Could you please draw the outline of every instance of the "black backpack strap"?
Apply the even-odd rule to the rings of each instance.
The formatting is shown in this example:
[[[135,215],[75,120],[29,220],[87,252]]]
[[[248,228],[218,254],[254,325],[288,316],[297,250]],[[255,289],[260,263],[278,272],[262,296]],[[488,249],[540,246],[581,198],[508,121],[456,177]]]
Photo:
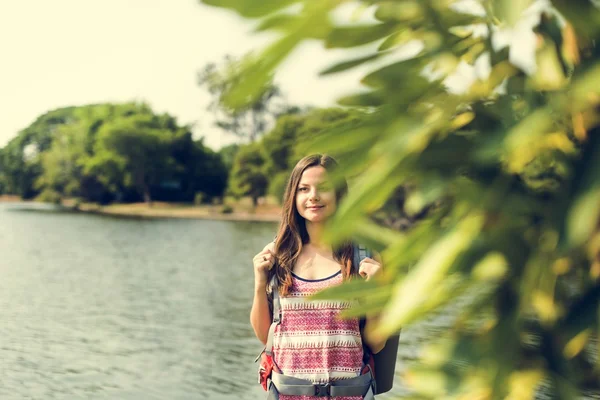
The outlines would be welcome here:
[[[359,244],[354,244],[354,252],[353,269],[353,273],[358,275],[358,271],[359,267],[361,261],[368,257],[368,258],[372,258],[372,254],[373,255],[371,250]]]
[[[268,334],[267,340],[265,348],[265,353],[270,356],[273,356],[272,349],[273,351],[273,341],[274,331],[277,325],[279,325],[281,321],[281,311],[280,300],[277,282],[277,276],[275,275],[271,278],[270,285],[272,300],[272,312],[273,318],[272,323],[269,329]]]
[[[353,274],[358,275],[359,267],[361,261],[368,257],[371,258],[372,254],[371,250],[359,244],[354,244],[353,265]],[[363,340],[363,362],[367,365],[369,360],[371,356],[371,352],[365,342]],[[361,335],[363,334],[364,328],[366,323],[366,319],[367,318],[363,317],[359,319],[359,324]]]

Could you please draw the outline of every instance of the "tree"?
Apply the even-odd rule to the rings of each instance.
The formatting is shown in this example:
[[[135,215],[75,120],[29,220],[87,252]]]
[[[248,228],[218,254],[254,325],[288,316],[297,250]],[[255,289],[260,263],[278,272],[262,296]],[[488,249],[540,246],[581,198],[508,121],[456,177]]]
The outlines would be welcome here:
[[[194,141],[191,131],[187,130],[182,133],[175,136],[171,145],[171,154],[177,166],[174,170],[172,178],[174,182],[178,182],[180,187],[179,190],[171,200],[181,200],[189,202],[193,201],[196,194],[200,192],[208,199],[212,197],[219,197],[223,195],[227,184],[227,178],[228,170],[220,155],[205,146],[202,139]]]
[[[80,190],[80,185],[82,177],[82,166],[86,155],[85,150],[85,137],[82,133],[84,127],[80,124],[59,125],[54,133],[51,146],[48,150],[40,154],[40,159],[42,168],[42,172],[36,181],[35,186],[41,193],[43,198],[48,198],[56,196],[58,201],[65,197],[78,197],[81,195]]]
[[[239,84],[240,80],[240,72],[251,59],[252,55],[248,55],[238,60],[226,55],[222,68],[213,63],[208,63],[198,75],[198,81],[201,86],[205,86],[213,98],[207,109],[213,112],[216,118],[216,124],[227,133],[231,133],[246,141],[253,142],[270,127],[278,114],[286,111],[286,107],[281,104],[281,92],[278,86],[270,79],[260,88],[256,96],[247,99],[243,105],[235,109],[224,104],[221,100],[231,88]]]
[[[42,172],[41,160],[39,155],[50,148],[54,132],[58,127],[71,122],[74,118],[74,107],[67,107],[47,112],[38,118],[29,126],[23,130],[3,148],[3,171],[6,193],[18,195],[25,199],[34,198],[39,192],[34,183]]]
[[[154,199],[166,201],[192,201],[198,191],[210,196],[222,196],[227,183],[227,170],[219,155],[204,146],[202,140],[194,141],[189,126],[179,126],[175,118],[167,114],[155,114],[148,105],[141,103],[112,104],[108,103],[65,108],[46,113],[25,129],[0,152],[0,181],[3,191],[28,197],[40,195],[42,200],[59,201],[66,197],[77,197],[84,201],[105,204],[115,200],[127,202]]]
[[[170,153],[173,138],[171,134],[156,117],[152,115],[137,114],[129,117],[104,124],[98,133],[94,156],[87,162],[87,172],[101,176],[107,184],[115,184],[120,187],[125,187],[131,185],[143,196],[145,202],[150,205],[152,201],[151,187],[159,183],[161,179],[168,177],[175,162]]]
[[[189,126],[179,126],[175,118],[167,114],[155,114],[148,105],[141,103],[112,104],[108,103],[64,108],[46,113],[25,129],[0,152],[0,183],[3,191],[28,197],[40,195],[43,200],[58,201],[66,197],[76,197],[85,201],[105,204],[115,200],[122,201],[156,200],[192,202],[198,191],[210,196],[222,196],[227,183],[227,170],[219,155],[204,146],[202,140],[194,141]]]
[[[219,149],[218,153],[223,161],[223,162],[229,172],[233,165],[233,161],[238,151],[241,146],[238,144],[231,144]]]
[[[264,166],[265,160],[260,147],[258,144],[249,144],[240,148],[235,157],[231,172],[229,179],[229,190],[235,197],[248,196],[252,197],[253,205],[256,207],[258,203],[258,198],[265,195],[268,183],[268,179],[266,175]]]
[[[219,154],[204,146],[201,141],[196,141],[195,146],[196,162],[194,170],[194,177],[196,184],[195,192],[201,192],[209,198],[214,197],[222,197],[226,189],[228,181],[228,171],[227,167]]]
[[[205,0],[205,3],[230,8],[247,17],[260,19],[259,28],[276,30],[280,36],[254,63],[244,66],[242,81],[222,97],[224,102],[234,108],[268,81],[280,63],[304,40],[321,40],[327,48],[345,49],[363,46],[367,54],[339,62],[321,73],[325,75],[371,65],[371,70],[361,81],[367,90],[340,99],[339,104],[365,111],[349,130],[329,132],[318,141],[341,159],[345,171],[352,174],[352,191],[339,207],[329,233],[332,243],[353,238],[381,252],[387,272],[380,280],[366,283],[357,280],[319,296],[363,300],[352,314],[381,313],[380,324],[371,334],[384,337],[450,305],[461,306],[451,329],[429,345],[421,362],[409,368],[414,396],[421,399],[496,398],[534,398],[539,384],[545,381],[558,399],[575,399],[585,386],[599,391],[600,371],[587,349],[598,334],[598,312],[600,300],[599,228],[600,212],[600,108],[600,10],[593,1],[552,1],[553,8],[527,1],[494,0],[478,3],[477,13],[460,13],[453,1],[359,1],[375,14],[371,23],[339,22],[338,2],[300,0],[253,7],[251,0],[234,1]],[[428,209],[427,218],[403,233],[384,225],[379,213],[396,195],[398,204],[415,213]],[[466,70],[472,77],[470,85],[459,85]],[[403,196],[397,190],[407,184],[414,189]],[[532,45],[525,51],[516,47],[518,40]],[[419,45],[411,57],[407,49]],[[297,3],[294,13],[286,7]]]

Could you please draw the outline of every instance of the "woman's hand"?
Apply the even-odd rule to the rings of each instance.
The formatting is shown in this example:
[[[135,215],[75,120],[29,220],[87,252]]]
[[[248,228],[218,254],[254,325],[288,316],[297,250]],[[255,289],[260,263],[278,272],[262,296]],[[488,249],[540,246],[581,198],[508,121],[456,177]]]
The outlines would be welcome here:
[[[359,274],[363,277],[368,281],[369,280],[381,272],[382,267],[381,263],[371,258],[367,257],[360,262],[359,267]]]
[[[254,271],[255,277],[255,282],[256,286],[261,288],[266,287],[267,283],[268,276],[268,272],[273,266],[275,261],[275,257],[271,249],[268,246],[259,253],[253,258]]]

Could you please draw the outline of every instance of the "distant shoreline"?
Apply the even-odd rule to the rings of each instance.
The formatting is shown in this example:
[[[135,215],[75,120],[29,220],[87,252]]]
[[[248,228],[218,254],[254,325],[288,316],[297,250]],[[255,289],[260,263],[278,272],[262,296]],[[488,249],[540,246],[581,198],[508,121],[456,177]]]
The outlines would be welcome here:
[[[233,213],[221,213],[222,205],[207,205],[197,206],[177,203],[155,202],[150,206],[144,203],[114,204],[103,206],[88,203],[75,207],[74,201],[66,201],[62,204],[65,209],[77,212],[101,215],[157,219],[173,218],[235,221],[254,222],[280,222],[280,210],[279,206],[268,205],[258,206],[253,212],[249,207],[233,206]],[[0,195],[0,203],[18,202],[29,203],[43,203],[30,200],[23,200],[16,196]]]

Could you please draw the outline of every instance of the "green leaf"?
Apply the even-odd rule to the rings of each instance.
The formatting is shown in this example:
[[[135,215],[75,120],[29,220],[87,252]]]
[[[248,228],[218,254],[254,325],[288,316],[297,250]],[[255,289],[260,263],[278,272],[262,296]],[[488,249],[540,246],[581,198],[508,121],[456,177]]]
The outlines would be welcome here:
[[[487,21],[485,16],[474,15],[469,13],[464,13],[455,11],[450,8],[446,8],[444,9],[438,10],[439,16],[439,20],[443,22],[445,27],[450,27],[459,26],[479,24]]]
[[[295,15],[284,13],[277,14],[262,20],[262,22],[257,26],[256,31],[259,32],[271,30],[287,33],[296,31],[300,28],[303,31],[305,38],[322,40],[329,34],[331,27],[329,23],[325,20],[310,29],[302,29],[305,19],[301,14]]]
[[[341,318],[350,318],[377,315],[384,307],[389,300],[393,289],[392,285],[387,285],[385,286],[381,286],[364,297],[354,306],[344,311],[340,315]]]
[[[579,246],[588,240],[596,229],[600,220],[600,141],[599,134],[596,132],[594,136],[591,140],[589,152],[584,159],[584,164],[580,183],[569,210],[566,223],[566,242],[571,247]]]
[[[371,87],[385,87],[389,89],[401,86],[408,89],[406,83],[406,79],[411,79],[411,86],[415,85],[420,88],[429,86],[430,84],[426,78],[419,75],[428,60],[424,57],[419,57],[397,62],[386,66],[370,73],[361,80],[362,83]]]
[[[256,27],[255,31],[260,32],[270,30],[277,30],[285,32],[289,30],[290,25],[294,25],[298,23],[301,19],[298,15],[286,14],[282,13],[263,19],[261,23]]]
[[[393,21],[406,22],[411,22],[411,24],[419,23],[423,18],[425,14],[422,6],[415,0],[404,0],[400,1],[384,1],[379,3],[379,6],[375,12],[375,18],[383,22]]]
[[[399,232],[379,225],[374,223],[369,220],[365,220],[365,221],[357,225],[354,236],[357,241],[363,243],[371,248],[384,248],[404,239],[404,235]]]
[[[536,157],[541,149],[536,144],[540,142],[544,135],[548,133],[552,127],[553,123],[549,109],[545,108],[540,108],[532,113],[508,132],[504,139],[504,149],[508,167],[511,172],[517,172],[523,169],[526,164]]]
[[[394,190],[406,179],[404,175],[398,173],[401,166],[406,160],[399,158],[388,156],[382,156],[373,162],[372,166],[358,180],[352,192],[348,194],[347,198],[341,203],[335,218],[340,224],[344,218],[352,218],[351,214],[360,210],[366,212],[375,211],[384,204]],[[404,169],[409,168],[406,164]]]
[[[348,126],[342,126],[336,129],[329,130],[323,134],[312,139],[300,146],[304,153],[312,152],[324,152],[334,154],[344,153],[350,149],[360,148],[364,149],[368,148],[371,143],[377,139],[381,130],[377,126],[366,123],[356,127]]]
[[[598,325],[600,301],[600,286],[596,285],[590,289],[574,304],[570,308],[564,319],[560,324],[561,330],[564,335],[564,341],[566,348],[570,354],[567,354],[571,357],[583,349],[583,346],[577,346],[579,351],[568,349],[569,345],[583,332]]]
[[[418,185],[417,189],[410,192],[404,205],[406,211],[408,215],[415,215],[421,212],[426,207],[442,197],[446,193],[446,189],[447,182],[436,177],[432,176],[433,177],[428,177],[423,180],[424,182]]]
[[[504,22],[508,24],[509,27],[514,27],[522,16],[524,11],[530,6],[533,0],[500,0],[495,2],[494,3],[495,9],[494,10],[497,17]]]
[[[401,39],[402,32],[394,32],[394,33],[387,37],[381,44],[378,49],[378,51],[384,51],[400,45],[403,44],[403,43]]]
[[[373,90],[373,91],[342,97],[338,99],[337,103],[342,106],[355,107],[377,107],[381,106],[386,103],[385,92],[382,90]]]
[[[336,64],[320,72],[322,76],[344,71],[351,69],[357,66],[365,63],[371,61],[375,60],[385,55],[386,53],[381,52],[370,55],[347,61]]]
[[[261,94],[264,87],[271,81],[273,72],[277,65],[285,59],[300,42],[302,38],[296,34],[290,34],[275,43],[262,54],[258,61],[251,63],[242,70],[241,74],[245,79],[241,80],[239,84],[231,88],[229,92],[225,93],[222,98],[222,102],[233,109],[239,109],[253,103],[257,96]]]
[[[329,27],[328,12],[336,3],[325,0],[306,7],[297,23],[289,33],[270,46],[257,58],[253,62],[249,62],[241,71],[242,80],[222,96],[222,102],[233,109],[239,109],[247,106],[253,102],[271,80],[275,69],[304,39],[312,37],[315,26],[324,27]]]
[[[383,259],[387,260],[386,269],[391,269],[395,271],[399,270],[402,266],[416,262],[429,247],[438,237],[431,233],[440,228],[431,220],[425,220],[405,234],[403,238],[396,241],[382,252]]]
[[[584,111],[591,107],[597,105],[598,97],[600,94],[600,63],[597,62],[593,64],[577,77],[571,88],[569,99],[568,97],[570,111],[575,112]]]
[[[386,37],[393,33],[396,28],[396,24],[392,23],[384,23],[386,24],[365,25],[342,27],[338,27],[333,29],[325,41],[326,48],[346,48],[360,46]]]
[[[262,17],[299,2],[298,0],[266,0],[258,2],[251,0],[201,0],[201,2],[207,5],[231,9],[239,13],[241,16],[249,18],[257,18]]]
[[[469,248],[482,229],[484,220],[481,215],[474,214],[465,218],[451,231],[433,245],[423,256],[405,279],[401,280],[396,286],[392,298],[382,314],[381,322],[376,329],[376,334],[386,337],[392,334],[407,322],[410,317],[414,315],[416,309],[429,298],[430,293],[446,278],[446,273],[454,264],[462,253]]]

